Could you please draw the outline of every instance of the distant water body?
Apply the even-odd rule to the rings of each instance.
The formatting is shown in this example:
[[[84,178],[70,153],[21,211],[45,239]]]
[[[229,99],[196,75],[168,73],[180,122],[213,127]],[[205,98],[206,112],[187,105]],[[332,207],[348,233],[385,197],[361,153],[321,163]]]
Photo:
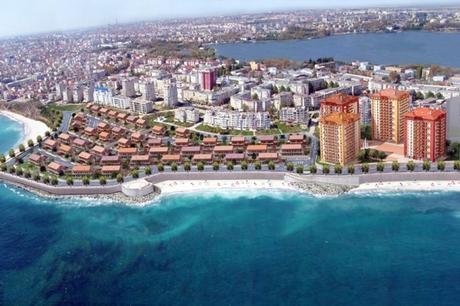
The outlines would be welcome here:
[[[95,203],[91,201],[47,201],[15,189],[0,186],[0,305],[241,305],[457,305],[460,298],[460,195],[451,193],[372,196],[344,196],[337,198],[318,198],[290,193],[277,193],[270,195],[249,193],[191,194],[164,198],[147,207],[137,208],[116,204]]]
[[[299,61],[324,57],[333,57],[337,60],[350,62],[354,60],[367,61],[377,64],[437,64],[445,66],[460,67],[460,33],[411,32],[397,33],[377,33],[342,35],[310,40],[264,41],[253,43],[234,43],[213,45],[219,55],[230,57],[245,61],[265,59],[282,58]]]

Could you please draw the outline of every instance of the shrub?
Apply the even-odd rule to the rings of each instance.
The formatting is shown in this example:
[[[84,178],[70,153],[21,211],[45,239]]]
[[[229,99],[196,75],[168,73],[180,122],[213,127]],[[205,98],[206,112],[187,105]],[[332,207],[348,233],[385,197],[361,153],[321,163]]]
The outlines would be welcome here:
[[[184,162],[184,170],[186,171],[190,171],[191,170],[191,166],[190,162],[186,162],[185,164]]]
[[[365,163],[361,165],[361,169],[362,173],[368,173],[369,171],[369,165],[366,163]]]
[[[228,161],[227,164],[227,170],[231,170],[230,171],[234,169],[234,166],[232,161]]]
[[[105,176],[101,176],[99,179],[100,186],[101,185],[106,185],[107,183],[106,177]]]
[[[13,158],[14,156],[15,158],[15,153],[13,149],[10,149],[8,152],[9,157]]]
[[[317,166],[314,164],[310,166],[309,169],[310,173],[315,174],[317,173]]]
[[[323,174],[328,174],[330,173],[330,169],[329,165],[324,165],[322,169]]]
[[[157,166],[157,170],[160,172],[163,172],[164,170],[164,165],[161,163],[160,162]]]
[[[399,171],[400,165],[398,161],[393,161],[392,164],[392,171],[396,171],[395,172]]]
[[[304,167],[302,165],[298,165],[296,168],[296,173],[299,174],[303,174],[304,170]]]
[[[88,185],[90,184],[90,180],[89,177],[85,176],[82,178],[82,181],[83,185],[87,186]]]
[[[124,180],[123,175],[120,173],[118,173],[116,177],[116,179],[118,183],[122,183]]]
[[[175,162],[174,161],[171,165],[171,170],[173,171],[177,171],[178,169],[177,163]]]
[[[73,185],[74,181],[73,183],[73,178],[71,177],[67,177],[66,180],[67,185]]]
[[[214,171],[218,171],[219,169],[219,163],[218,162],[214,162],[212,166]]]
[[[242,171],[243,170],[247,170],[248,168],[248,162],[244,160],[243,162],[242,160],[241,166]]]
[[[414,161],[410,160],[407,164],[406,166],[407,170],[412,172],[413,171],[414,171],[416,166]]]
[[[424,171],[430,171],[431,167],[431,162],[428,160],[424,160],[423,163],[422,167]]]
[[[145,167],[144,171],[146,175],[151,175],[152,171],[151,167],[150,166],[146,166],[148,167]]]
[[[347,170],[348,170],[348,174],[354,174],[355,170],[355,166],[351,164],[352,165],[348,165]]]
[[[460,171],[460,160],[456,160],[458,161],[454,161],[454,170]]]
[[[198,171],[203,171],[204,169],[204,163],[203,162],[199,162],[198,161],[197,166]]]
[[[378,162],[376,167],[378,172],[383,172],[385,168],[385,166],[382,162]]]
[[[275,170],[276,166],[274,162],[272,161],[271,160],[268,164],[268,169],[272,171]]]
[[[442,160],[441,160],[437,162],[437,169],[440,171],[444,171],[445,169],[445,162]]]
[[[262,169],[262,165],[260,161],[255,161],[254,166],[256,170],[260,170]]]
[[[0,162],[3,163],[7,160],[6,159],[3,153],[2,155],[0,152]]]
[[[54,175],[51,179],[51,184],[54,186],[58,185],[58,178],[55,176]]]
[[[24,152],[25,150],[25,146],[22,144],[21,143],[18,147],[20,152]]]
[[[294,170],[294,166],[292,162],[288,162],[286,165],[287,172],[288,171],[292,171]]]
[[[34,141],[31,139],[28,140],[28,145],[29,147],[33,147],[34,145]]]
[[[131,171],[131,176],[136,179],[139,178],[139,174],[138,170],[135,170],[135,169]]]
[[[343,169],[342,170],[342,166],[340,164],[336,164],[334,167],[334,170],[335,174],[341,174]]]

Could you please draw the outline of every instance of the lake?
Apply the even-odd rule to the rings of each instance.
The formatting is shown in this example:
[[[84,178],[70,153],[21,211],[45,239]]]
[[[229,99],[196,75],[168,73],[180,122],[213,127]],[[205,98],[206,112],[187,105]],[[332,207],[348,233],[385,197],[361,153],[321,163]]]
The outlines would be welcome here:
[[[376,33],[333,36],[319,39],[305,40],[271,41],[264,41],[253,43],[242,43],[220,44],[212,46],[217,50],[217,54],[245,61],[278,58],[284,58],[297,61],[301,61],[323,57],[333,57],[337,60],[350,62],[354,60],[367,61],[377,64],[436,64],[445,66],[460,67],[460,59],[458,55],[460,48],[460,33],[401,32],[403,33]]]

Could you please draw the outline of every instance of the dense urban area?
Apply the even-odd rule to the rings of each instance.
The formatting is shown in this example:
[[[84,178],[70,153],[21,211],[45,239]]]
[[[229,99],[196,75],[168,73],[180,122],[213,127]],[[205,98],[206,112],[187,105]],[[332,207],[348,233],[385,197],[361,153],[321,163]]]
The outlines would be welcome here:
[[[353,33],[415,30],[436,31],[457,31],[460,25],[460,10],[451,8],[421,9],[384,9],[320,10],[219,17],[114,25],[92,29],[9,38],[0,41],[0,107],[47,123],[51,131],[2,156],[2,171],[50,184],[114,184],[163,171],[231,171],[259,170],[346,174],[390,171],[408,170],[460,170],[460,111],[460,70],[436,65],[383,65],[356,60],[350,63],[339,62],[331,58],[306,59],[303,63],[280,59],[246,62],[216,56],[211,44],[221,42],[318,38],[324,36]]]

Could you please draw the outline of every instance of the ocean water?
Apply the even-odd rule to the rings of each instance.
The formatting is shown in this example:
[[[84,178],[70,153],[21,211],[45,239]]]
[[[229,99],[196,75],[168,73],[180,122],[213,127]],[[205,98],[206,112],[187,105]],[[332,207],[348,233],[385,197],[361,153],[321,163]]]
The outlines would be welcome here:
[[[253,43],[237,43],[213,45],[219,55],[230,57],[246,61],[257,59],[285,58],[298,61],[302,61],[324,57],[333,57],[337,60],[350,62],[354,60],[369,61],[376,64],[437,64],[447,66],[460,67],[460,59],[457,54],[460,47],[460,33],[401,32],[403,33],[378,33],[343,35],[310,40],[282,41],[264,41]]]
[[[139,305],[457,305],[460,298],[460,194],[452,193],[372,195],[350,195],[338,197],[320,198],[285,192],[205,193],[166,197],[142,207],[134,207],[115,203],[87,201],[61,201],[45,200],[8,186],[0,186],[0,305],[66,305],[70,304]]]
[[[18,143],[22,137],[23,133],[23,128],[22,124],[5,116],[0,114],[0,152],[3,153],[7,152],[9,149],[13,148],[18,145]]]

